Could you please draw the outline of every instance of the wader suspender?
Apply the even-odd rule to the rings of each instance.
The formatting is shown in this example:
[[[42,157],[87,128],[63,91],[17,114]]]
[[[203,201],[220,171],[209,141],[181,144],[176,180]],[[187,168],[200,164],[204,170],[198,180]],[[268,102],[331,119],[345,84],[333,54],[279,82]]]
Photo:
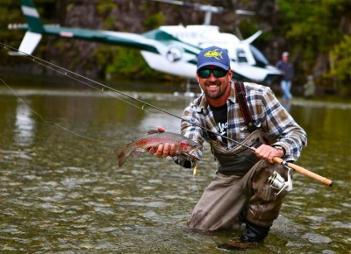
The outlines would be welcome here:
[[[244,118],[244,120],[249,132],[252,132],[257,129],[256,125],[255,125],[248,107],[247,103],[245,90],[244,85],[243,83],[239,81],[235,81],[234,83],[235,87],[236,99],[238,100],[239,106]]]

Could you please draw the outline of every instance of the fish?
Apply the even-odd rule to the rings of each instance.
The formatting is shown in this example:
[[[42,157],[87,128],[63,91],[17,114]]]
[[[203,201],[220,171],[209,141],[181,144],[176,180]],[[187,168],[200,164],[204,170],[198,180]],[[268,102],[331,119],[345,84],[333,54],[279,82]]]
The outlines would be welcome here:
[[[216,48],[215,50],[208,51],[203,55],[206,57],[210,58],[214,58],[218,60],[222,59],[222,52],[218,52]]]
[[[148,148],[157,146],[160,144],[168,143],[169,144],[176,144],[178,147],[178,153],[196,161],[200,159],[194,154],[197,150],[201,149],[201,145],[190,139],[180,134],[171,132],[166,132],[164,129],[160,128],[155,130],[148,131],[147,135],[137,139],[136,140],[121,147],[116,149],[116,153],[118,165],[120,168],[125,163],[129,156],[135,152],[140,151],[146,151]]]

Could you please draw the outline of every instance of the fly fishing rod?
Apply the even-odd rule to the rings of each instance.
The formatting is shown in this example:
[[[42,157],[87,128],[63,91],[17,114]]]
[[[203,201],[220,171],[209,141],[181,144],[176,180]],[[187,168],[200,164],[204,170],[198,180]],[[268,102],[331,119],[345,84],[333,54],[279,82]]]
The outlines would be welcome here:
[[[186,122],[203,130],[225,138],[240,146],[244,147],[256,153],[256,149],[231,138],[230,138],[218,133],[214,133],[209,129],[205,127],[170,112],[154,105],[148,102],[134,97],[100,82],[89,78],[63,67],[50,62],[39,57],[28,54],[17,49],[5,43],[1,42],[0,43],[2,47],[11,51],[16,51],[21,55],[26,57],[30,59],[34,62],[46,68],[48,68],[60,74],[87,86],[92,87],[90,84],[94,84],[99,86],[104,89],[107,89],[125,98],[139,103],[143,105],[141,108],[143,111],[145,105],[158,111],[166,114]],[[287,162],[280,158],[274,156],[273,161],[274,162],[293,169],[297,172],[303,175],[307,176],[320,182],[328,186],[332,186],[332,180],[319,175],[311,171],[292,163]],[[119,98],[120,99],[131,105],[136,106],[129,101]]]

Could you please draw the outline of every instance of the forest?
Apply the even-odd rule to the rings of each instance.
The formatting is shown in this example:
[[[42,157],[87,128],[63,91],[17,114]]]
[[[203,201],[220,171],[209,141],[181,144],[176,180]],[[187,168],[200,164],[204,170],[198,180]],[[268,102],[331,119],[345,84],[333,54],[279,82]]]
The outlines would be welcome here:
[[[219,26],[222,32],[233,33],[243,38],[247,38],[258,30],[262,29],[263,33],[253,44],[262,51],[273,66],[283,51],[289,51],[291,60],[295,68],[295,74],[294,85],[302,87],[308,76],[312,75],[316,84],[324,94],[333,94],[351,98],[351,0],[299,0],[295,1],[285,0],[203,0],[189,2],[222,6],[226,11],[221,14],[214,14],[212,18],[212,24]],[[190,8],[148,0],[106,0],[102,1],[94,0],[33,0],[44,23],[57,24],[64,26],[141,33],[148,31],[163,25],[179,25],[202,24],[205,15]],[[176,77],[152,71],[144,61],[138,50],[96,43],[50,37],[44,37],[34,53],[35,55],[46,59],[93,78],[106,79],[173,80]],[[17,48],[24,34],[24,30],[8,30],[8,24],[15,23],[26,23],[21,13],[19,0],[2,0],[0,4],[0,35],[1,41]],[[0,71],[8,71],[50,75],[49,71],[40,68],[21,58],[9,56],[2,50],[0,62]],[[255,12],[254,16],[244,16],[235,14],[235,9],[243,9]]]

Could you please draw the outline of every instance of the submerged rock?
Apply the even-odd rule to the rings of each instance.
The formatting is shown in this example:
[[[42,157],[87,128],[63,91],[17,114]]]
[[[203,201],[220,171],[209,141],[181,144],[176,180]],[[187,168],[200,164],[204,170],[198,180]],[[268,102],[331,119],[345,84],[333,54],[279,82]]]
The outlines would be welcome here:
[[[309,242],[314,243],[322,243],[327,244],[332,242],[332,240],[328,237],[317,234],[311,233],[307,233],[303,235],[303,238],[308,240]]]

